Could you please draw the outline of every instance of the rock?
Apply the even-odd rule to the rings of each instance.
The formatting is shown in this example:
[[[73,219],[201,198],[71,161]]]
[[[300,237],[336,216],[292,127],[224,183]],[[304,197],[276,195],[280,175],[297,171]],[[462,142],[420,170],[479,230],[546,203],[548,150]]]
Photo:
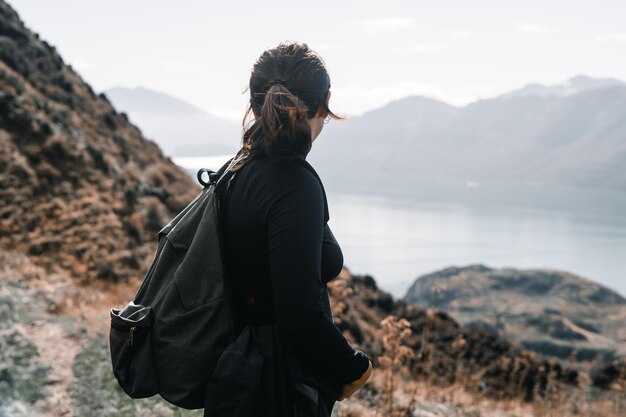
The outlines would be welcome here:
[[[623,331],[623,324],[626,319],[626,300],[614,291],[586,279],[564,271],[546,270],[490,269],[479,264],[462,268],[453,267],[419,277],[409,289],[403,299],[409,303],[426,307],[434,307],[448,312],[457,320],[473,328],[483,328],[525,348],[536,352],[546,358],[555,357],[568,363],[575,362],[578,369],[588,372],[599,364],[608,364],[618,356],[626,354],[626,337]]]

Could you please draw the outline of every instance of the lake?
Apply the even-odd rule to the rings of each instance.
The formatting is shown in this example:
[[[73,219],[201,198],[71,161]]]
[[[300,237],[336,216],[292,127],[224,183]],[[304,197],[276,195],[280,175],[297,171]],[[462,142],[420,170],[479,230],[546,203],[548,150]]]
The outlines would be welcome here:
[[[351,189],[345,183],[336,187],[320,168],[319,173],[326,188],[330,214],[329,224],[343,250],[345,266],[353,273],[373,275],[380,287],[400,298],[418,276],[446,267],[480,263],[492,267],[541,268],[564,270],[598,282],[625,295],[626,289],[626,192],[619,190],[546,186],[531,184],[517,185],[469,181],[417,180],[407,193],[407,187],[387,187],[384,194],[380,194],[381,187]],[[201,167],[216,169],[230,156],[213,157],[173,158],[176,163],[185,168],[193,175]]]

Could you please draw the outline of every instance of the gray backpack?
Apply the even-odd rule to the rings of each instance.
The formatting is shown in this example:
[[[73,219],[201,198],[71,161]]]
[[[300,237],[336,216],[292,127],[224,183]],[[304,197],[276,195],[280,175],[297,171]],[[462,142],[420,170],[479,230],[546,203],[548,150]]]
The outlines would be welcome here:
[[[216,172],[204,169],[198,171],[198,180],[204,187],[195,199],[157,233],[158,246],[153,260],[134,299],[123,308],[113,308],[110,312],[111,326],[109,336],[110,350],[113,372],[123,390],[132,398],[144,398],[159,394],[170,403],[188,409],[204,408],[207,386],[223,352],[241,333],[231,301],[230,291],[225,278],[221,230],[219,220],[221,192],[226,192],[235,173],[226,170],[232,158]],[[201,176],[208,173],[209,181],[205,182]]]

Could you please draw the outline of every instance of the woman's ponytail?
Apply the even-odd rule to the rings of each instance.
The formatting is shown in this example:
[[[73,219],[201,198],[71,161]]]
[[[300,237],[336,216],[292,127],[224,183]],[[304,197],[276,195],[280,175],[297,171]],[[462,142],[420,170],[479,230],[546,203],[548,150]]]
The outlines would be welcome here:
[[[266,92],[259,121],[265,138],[264,144],[266,153],[275,159],[288,158],[298,155],[304,157],[308,154],[312,146],[310,126],[308,122],[308,107],[296,96],[289,91],[288,87],[280,82],[271,83]]]

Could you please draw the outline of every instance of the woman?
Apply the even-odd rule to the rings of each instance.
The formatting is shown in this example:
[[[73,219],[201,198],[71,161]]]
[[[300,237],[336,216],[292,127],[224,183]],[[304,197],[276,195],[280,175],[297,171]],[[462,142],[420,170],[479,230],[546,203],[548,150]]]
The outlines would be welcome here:
[[[289,415],[330,416],[335,401],[348,397],[366,382],[372,370],[372,364],[363,352],[352,347],[333,323],[326,284],[338,275],[343,265],[342,252],[327,223],[329,217],[325,193],[321,180],[306,158],[327,117],[343,119],[329,111],[330,79],[322,59],[304,43],[286,42],[263,52],[253,67],[249,84],[250,102],[244,118],[243,146],[228,169],[238,172],[229,186],[229,193],[222,206],[225,249],[225,264],[239,304],[243,322],[268,330],[267,339],[275,342],[275,360],[263,377],[265,383],[259,404],[259,416]],[[251,110],[254,115],[254,123],[246,129],[246,120]]]

